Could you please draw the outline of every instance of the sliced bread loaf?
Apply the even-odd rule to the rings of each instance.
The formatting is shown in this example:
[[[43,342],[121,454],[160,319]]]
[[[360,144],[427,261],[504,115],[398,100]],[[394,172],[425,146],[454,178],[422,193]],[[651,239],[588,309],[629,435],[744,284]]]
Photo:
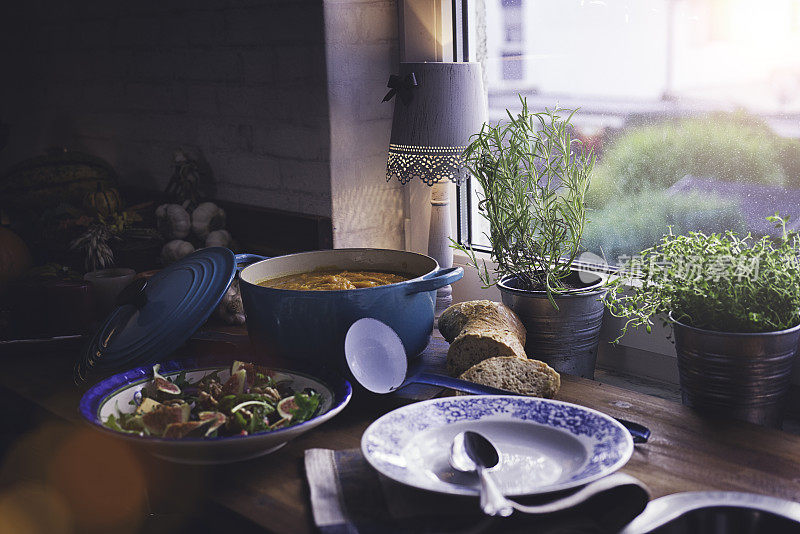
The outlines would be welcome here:
[[[438,321],[438,329],[446,341],[451,342],[466,328],[471,329],[489,329],[494,328],[505,329],[513,332],[524,346],[526,339],[526,330],[516,314],[503,304],[488,300],[477,300],[453,304],[444,311]]]
[[[493,357],[484,360],[470,368],[460,375],[461,379],[506,390],[515,393],[531,396],[550,398],[554,397],[560,388],[560,375],[553,369],[543,362],[536,360],[513,357]]]
[[[447,358],[447,371],[453,376],[457,376],[484,359],[497,356],[513,356],[526,359],[524,348],[526,333],[524,326],[513,312],[502,304],[486,300],[457,303],[448,308],[439,319],[439,329],[445,339],[450,342]]]

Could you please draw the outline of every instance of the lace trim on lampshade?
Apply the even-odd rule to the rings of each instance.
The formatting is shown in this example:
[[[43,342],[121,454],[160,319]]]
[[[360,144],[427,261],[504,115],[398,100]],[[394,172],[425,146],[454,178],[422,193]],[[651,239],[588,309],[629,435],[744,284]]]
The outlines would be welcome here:
[[[466,147],[430,147],[390,144],[389,147],[387,169],[387,182],[394,178],[405,184],[414,179],[419,179],[428,185],[432,185],[443,180],[449,180],[455,183],[459,183],[465,179],[467,175],[462,154]]]

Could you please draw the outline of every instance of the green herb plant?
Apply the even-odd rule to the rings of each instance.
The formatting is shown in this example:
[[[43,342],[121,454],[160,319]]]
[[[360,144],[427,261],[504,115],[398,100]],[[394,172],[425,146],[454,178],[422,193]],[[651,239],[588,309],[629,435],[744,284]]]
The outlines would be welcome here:
[[[467,168],[480,186],[478,211],[490,224],[491,259],[497,266],[491,274],[485,262],[479,262],[472,247],[453,242],[453,246],[469,256],[471,264],[476,268],[485,288],[495,284],[497,280],[509,275],[516,277],[520,289],[545,291],[552,304],[556,306],[553,295],[569,289],[564,282],[571,273],[571,265],[582,249],[581,240],[587,221],[585,198],[595,157],[591,150],[587,151],[580,140],[572,137],[571,119],[576,111],[559,109],[536,113],[530,112],[526,99],[521,97],[522,111],[515,116],[507,110],[508,120],[494,125],[484,124],[480,132],[472,136],[470,143],[463,154]]]
[[[679,322],[701,329],[726,332],[757,333],[784,330],[800,324],[800,261],[800,238],[796,232],[786,232],[787,218],[782,218],[777,214],[767,218],[782,231],[778,240],[766,236],[756,240],[749,234],[742,237],[733,232],[705,234],[698,232],[681,235],[668,234],[655,246],[645,250],[631,260],[622,268],[618,277],[609,283],[605,299],[606,306],[614,316],[628,319],[623,328],[620,338],[632,327],[644,326],[650,331],[654,317],[660,317],[664,323]]]

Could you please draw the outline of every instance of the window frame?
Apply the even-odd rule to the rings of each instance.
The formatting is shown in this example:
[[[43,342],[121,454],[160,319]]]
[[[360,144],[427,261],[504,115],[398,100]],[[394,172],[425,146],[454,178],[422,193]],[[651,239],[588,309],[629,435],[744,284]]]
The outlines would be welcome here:
[[[669,329],[659,324],[654,325],[651,333],[647,333],[644,328],[630,329],[627,335],[615,345],[609,345],[617,336],[623,322],[606,311],[603,322],[598,360],[599,365],[617,372],[659,381],[673,385],[678,384],[676,356]],[[479,259],[487,262],[491,269],[490,250],[487,246],[473,244],[472,226],[473,204],[473,178],[468,175],[464,182],[456,186],[455,219],[456,239],[458,243],[472,248]],[[471,12],[474,7],[472,0],[452,0],[452,47],[453,61],[470,61]],[[454,265],[465,267],[465,276],[459,284],[454,285],[454,301],[488,298],[499,301],[500,297],[498,288],[483,289],[475,271],[469,264],[469,258],[457,251],[454,255]],[[610,275],[617,273],[619,268],[607,265],[591,265],[577,260],[574,264],[578,269]],[[794,379],[800,384],[800,375]]]
[[[618,336],[624,320],[614,317],[606,310],[603,321],[598,359],[598,363],[601,367],[636,377],[651,379],[673,385],[678,384],[677,358],[670,328],[657,320],[649,334],[644,328],[630,328],[624,338],[614,345],[609,344]],[[473,186],[472,177],[468,175],[465,181],[456,187],[455,218],[456,239],[460,244],[473,247],[479,260],[486,261],[491,269],[490,248],[472,244]],[[470,61],[470,34],[476,30],[471,25],[470,15],[474,10],[473,0],[451,0],[453,61]],[[500,296],[498,288],[482,289],[475,270],[469,266],[469,258],[457,251],[454,255],[454,265],[465,267],[465,276],[459,284],[454,285],[454,301],[487,298],[500,301]],[[579,269],[613,276],[620,268],[609,265],[593,265],[577,260],[573,265]],[[796,365],[791,381],[793,385],[800,386],[800,365]]]
[[[470,44],[477,32],[473,16],[474,0],[398,0],[399,47],[400,61],[469,61],[471,57]],[[605,312],[598,357],[598,366],[636,377],[656,380],[671,385],[678,383],[676,356],[669,329],[657,322],[649,334],[642,328],[629,330],[625,337],[616,345],[608,344],[618,336],[622,321]],[[409,184],[405,191],[406,235],[406,249],[411,250],[422,248],[419,236],[427,233],[428,213],[422,199],[425,195],[412,193],[415,184]],[[468,177],[461,185],[454,186],[455,201],[451,220],[457,242],[468,245],[473,239],[471,220],[473,204],[471,191],[473,186],[472,178]],[[482,289],[476,270],[469,266],[469,258],[456,250],[452,264],[466,268],[464,278],[452,287],[454,302],[467,300],[484,299],[501,300],[497,287]],[[615,267],[591,265],[576,261],[576,268],[612,274],[618,271]],[[479,259],[486,261],[491,269],[489,249],[485,246],[473,245]],[[793,384],[800,385],[800,365],[797,365],[792,380]]]

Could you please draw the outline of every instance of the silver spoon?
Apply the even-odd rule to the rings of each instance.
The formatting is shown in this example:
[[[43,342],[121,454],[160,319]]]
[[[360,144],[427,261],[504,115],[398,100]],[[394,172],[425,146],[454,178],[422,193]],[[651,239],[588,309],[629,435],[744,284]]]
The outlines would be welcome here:
[[[496,449],[486,437],[471,431],[466,431],[456,435],[451,445],[450,463],[455,469],[465,472],[473,472],[477,470],[481,482],[480,497],[480,506],[484,513],[491,516],[498,516],[506,517],[512,514],[514,509],[511,502],[503,496],[489,471],[499,463],[499,456]]]
[[[622,473],[615,473],[588,484],[574,493],[562,498],[540,505],[528,506],[520,504],[503,496],[488,471],[498,463],[499,455],[493,444],[481,434],[471,431],[466,431],[455,435],[451,446],[450,465],[458,471],[467,472],[477,472],[481,478],[481,508],[488,515],[509,516],[515,510],[529,514],[546,514],[565,510],[575,506],[602,492],[622,486],[636,486],[646,494],[648,490],[637,479]]]

